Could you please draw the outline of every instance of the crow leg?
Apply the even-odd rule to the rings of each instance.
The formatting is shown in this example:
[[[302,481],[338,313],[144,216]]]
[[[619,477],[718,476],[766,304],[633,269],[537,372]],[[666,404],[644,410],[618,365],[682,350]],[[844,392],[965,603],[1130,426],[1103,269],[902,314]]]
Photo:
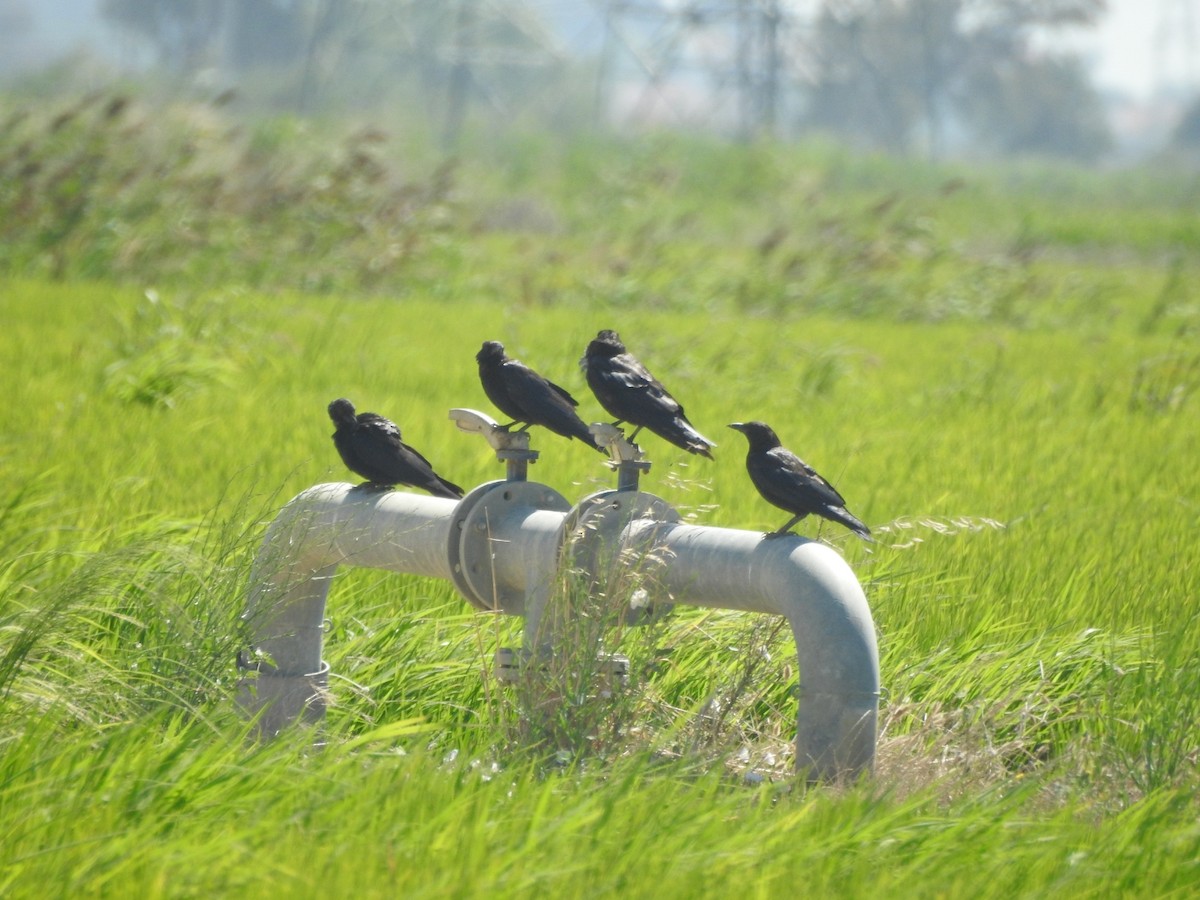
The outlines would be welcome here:
[[[367,481],[358,485],[358,489],[367,492],[388,492],[394,490],[394,485],[380,482]]]
[[[802,513],[794,516],[789,520],[780,528],[771,534],[780,535],[786,534],[800,521],[806,517],[809,513]]]

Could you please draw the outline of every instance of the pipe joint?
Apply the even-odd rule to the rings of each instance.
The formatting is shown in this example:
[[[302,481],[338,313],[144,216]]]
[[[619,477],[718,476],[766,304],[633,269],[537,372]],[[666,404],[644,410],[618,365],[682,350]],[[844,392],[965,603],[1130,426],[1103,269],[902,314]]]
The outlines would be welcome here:
[[[527,594],[547,548],[552,554],[558,543],[558,523],[571,504],[549,486],[527,481],[496,481],[477,486],[462,499],[455,510],[447,547],[452,580],[459,591],[474,607],[486,611],[499,611],[513,615],[525,615]]]
[[[601,594],[612,603],[611,610],[620,613],[621,621],[627,625],[643,624],[664,617],[674,605],[664,600],[664,592],[655,588],[656,573],[665,561],[652,538],[653,533],[630,528],[637,520],[650,520],[657,523],[676,523],[680,518],[676,510],[661,498],[635,490],[605,490],[586,497],[572,509],[563,522],[564,544],[564,561],[568,572],[580,578],[590,593]]]

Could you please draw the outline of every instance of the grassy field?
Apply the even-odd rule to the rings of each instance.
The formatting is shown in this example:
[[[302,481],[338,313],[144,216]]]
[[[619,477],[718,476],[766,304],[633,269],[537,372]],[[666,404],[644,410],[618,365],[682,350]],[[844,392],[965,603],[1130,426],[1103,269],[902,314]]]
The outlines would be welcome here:
[[[23,896],[1183,896],[1200,889],[1200,187],[1194,177],[1040,171],[967,171],[837,155],[831,148],[721,147],[659,138],[625,145],[502,146],[444,167],[361,135],[326,152],[315,136],[261,125],[224,177],[231,188],[184,180],[178,164],[152,175],[119,170],[116,129],[173,162],[171,136],[192,134],[189,177],[227,161],[208,131],[154,131],[137,111],[90,107],[52,131],[50,120],[23,119],[0,140],[0,895]],[[761,530],[784,518],[750,488],[743,466],[743,439],[725,423],[761,417],[848,497],[851,509],[878,533],[873,546],[827,524],[818,535],[835,546],[861,577],[880,637],[883,696],[876,774],[858,784],[807,788],[789,776],[798,687],[790,635],[771,619],[686,608],[620,646],[644,663],[628,692],[588,721],[570,755],[527,745],[518,700],[491,672],[492,650],[519,642],[519,622],[474,613],[446,582],[349,568],[331,593],[325,653],[334,673],[323,748],[302,732],[262,746],[232,707],[241,614],[262,529],[293,494],[321,481],[344,480],[324,406],[335,396],[391,416],[447,477],[467,487],[502,475],[483,442],[457,432],[445,412],[456,405],[488,409],[473,363],[480,341],[492,339],[577,393],[587,418],[599,418],[575,363],[598,328],[615,327],[720,445],[712,462],[646,440],[655,467],[642,484],[698,523]],[[596,456],[578,443],[535,437],[542,456],[530,474],[569,499],[613,481]],[[234,201],[267,175],[295,186],[289,205],[256,217]],[[368,168],[360,159],[342,191],[318,181],[360,150],[379,165],[376,189],[356,182]],[[84,158],[89,178],[61,181]]]

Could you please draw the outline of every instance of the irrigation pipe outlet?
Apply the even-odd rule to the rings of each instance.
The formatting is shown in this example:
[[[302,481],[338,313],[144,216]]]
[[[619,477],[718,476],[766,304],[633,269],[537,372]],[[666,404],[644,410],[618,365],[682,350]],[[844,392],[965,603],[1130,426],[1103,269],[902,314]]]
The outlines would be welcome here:
[[[481,484],[460,500],[326,483],[304,491],[287,504],[269,528],[255,563],[246,613],[254,652],[241,661],[248,672],[238,699],[257,718],[260,733],[269,737],[296,720],[319,721],[323,717],[329,668],[321,658],[327,596],[337,566],[359,566],[451,580],[466,600],[480,609],[524,616],[526,652],[550,652],[568,609],[554,609],[555,587],[567,572],[584,577],[592,590],[624,590],[627,620],[634,621],[646,606],[672,603],[780,615],[788,620],[795,640],[801,689],[797,721],[796,766],[813,781],[852,777],[873,769],[879,694],[878,655],[873,622],[863,590],[849,566],[833,548],[792,534],[768,539],[758,532],[682,524],[667,502],[637,489],[638,474],[649,466],[612,426],[593,426],[598,438],[608,445],[618,475],[618,489],[593,494],[573,506],[550,487],[526,480],[527,465],[536,459],[525,432],[507,432],[488,417],[472,410],[450,411],[460,430],[483,434],[508,468],[506,480]]]

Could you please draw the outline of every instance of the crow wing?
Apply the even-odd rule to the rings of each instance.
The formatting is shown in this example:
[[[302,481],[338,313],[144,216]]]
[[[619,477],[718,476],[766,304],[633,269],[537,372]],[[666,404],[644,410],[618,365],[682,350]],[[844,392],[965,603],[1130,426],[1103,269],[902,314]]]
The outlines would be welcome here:
[[[356,445],[360,462],[378,472],[385,473],[392,483],[424,484],[435,477],[432,465],[421,453],[402,441],[400,429],[391,421],[377,415],[366,421],[360,420]]]
[[[401,429],[391,420],[374,413],[362,413],[357,416],[357,424],[359,429],[380,439],[386,441],[394,440],[399,443],[402,439]]]
[[[517,421],[523,421],[525,417],[523,409],[509,391],[505,369],[506,363],[496,363],[489,361],[480,363],[479,368],[480,379],[486,395],[493,404],[504,414]]]
[[[832,486],[810,466],[793,453],[780,446],[763,453],[752,455],[747,462],[748,470],[754,484],[769,502],[795,514],[814,512],[827,507],[845,507],[845,500]]]
[[[576,413],[575,408],[578,404],[568,391],[545,378],[523,364],[510,360],[503,365],[503,373],[505,388],[515,405],[522,409],[521,421],[543,426],[564,437],[574,437],[602,452],[603,448],[597,444],[588,427]]]
[[[519,361],[509,360],[504,363],[501,369],[504,386],[510,398],[528,414],[534,414],[547,408],[556,409],[574,415],[573,409],[579,405],[568,391],[550,381]]]
[[[589,383],[609,412],[635,424],[642,424],[642,419],[654,419],[682,415],[682,407],[638,360],[627,353],[588,367]]]

